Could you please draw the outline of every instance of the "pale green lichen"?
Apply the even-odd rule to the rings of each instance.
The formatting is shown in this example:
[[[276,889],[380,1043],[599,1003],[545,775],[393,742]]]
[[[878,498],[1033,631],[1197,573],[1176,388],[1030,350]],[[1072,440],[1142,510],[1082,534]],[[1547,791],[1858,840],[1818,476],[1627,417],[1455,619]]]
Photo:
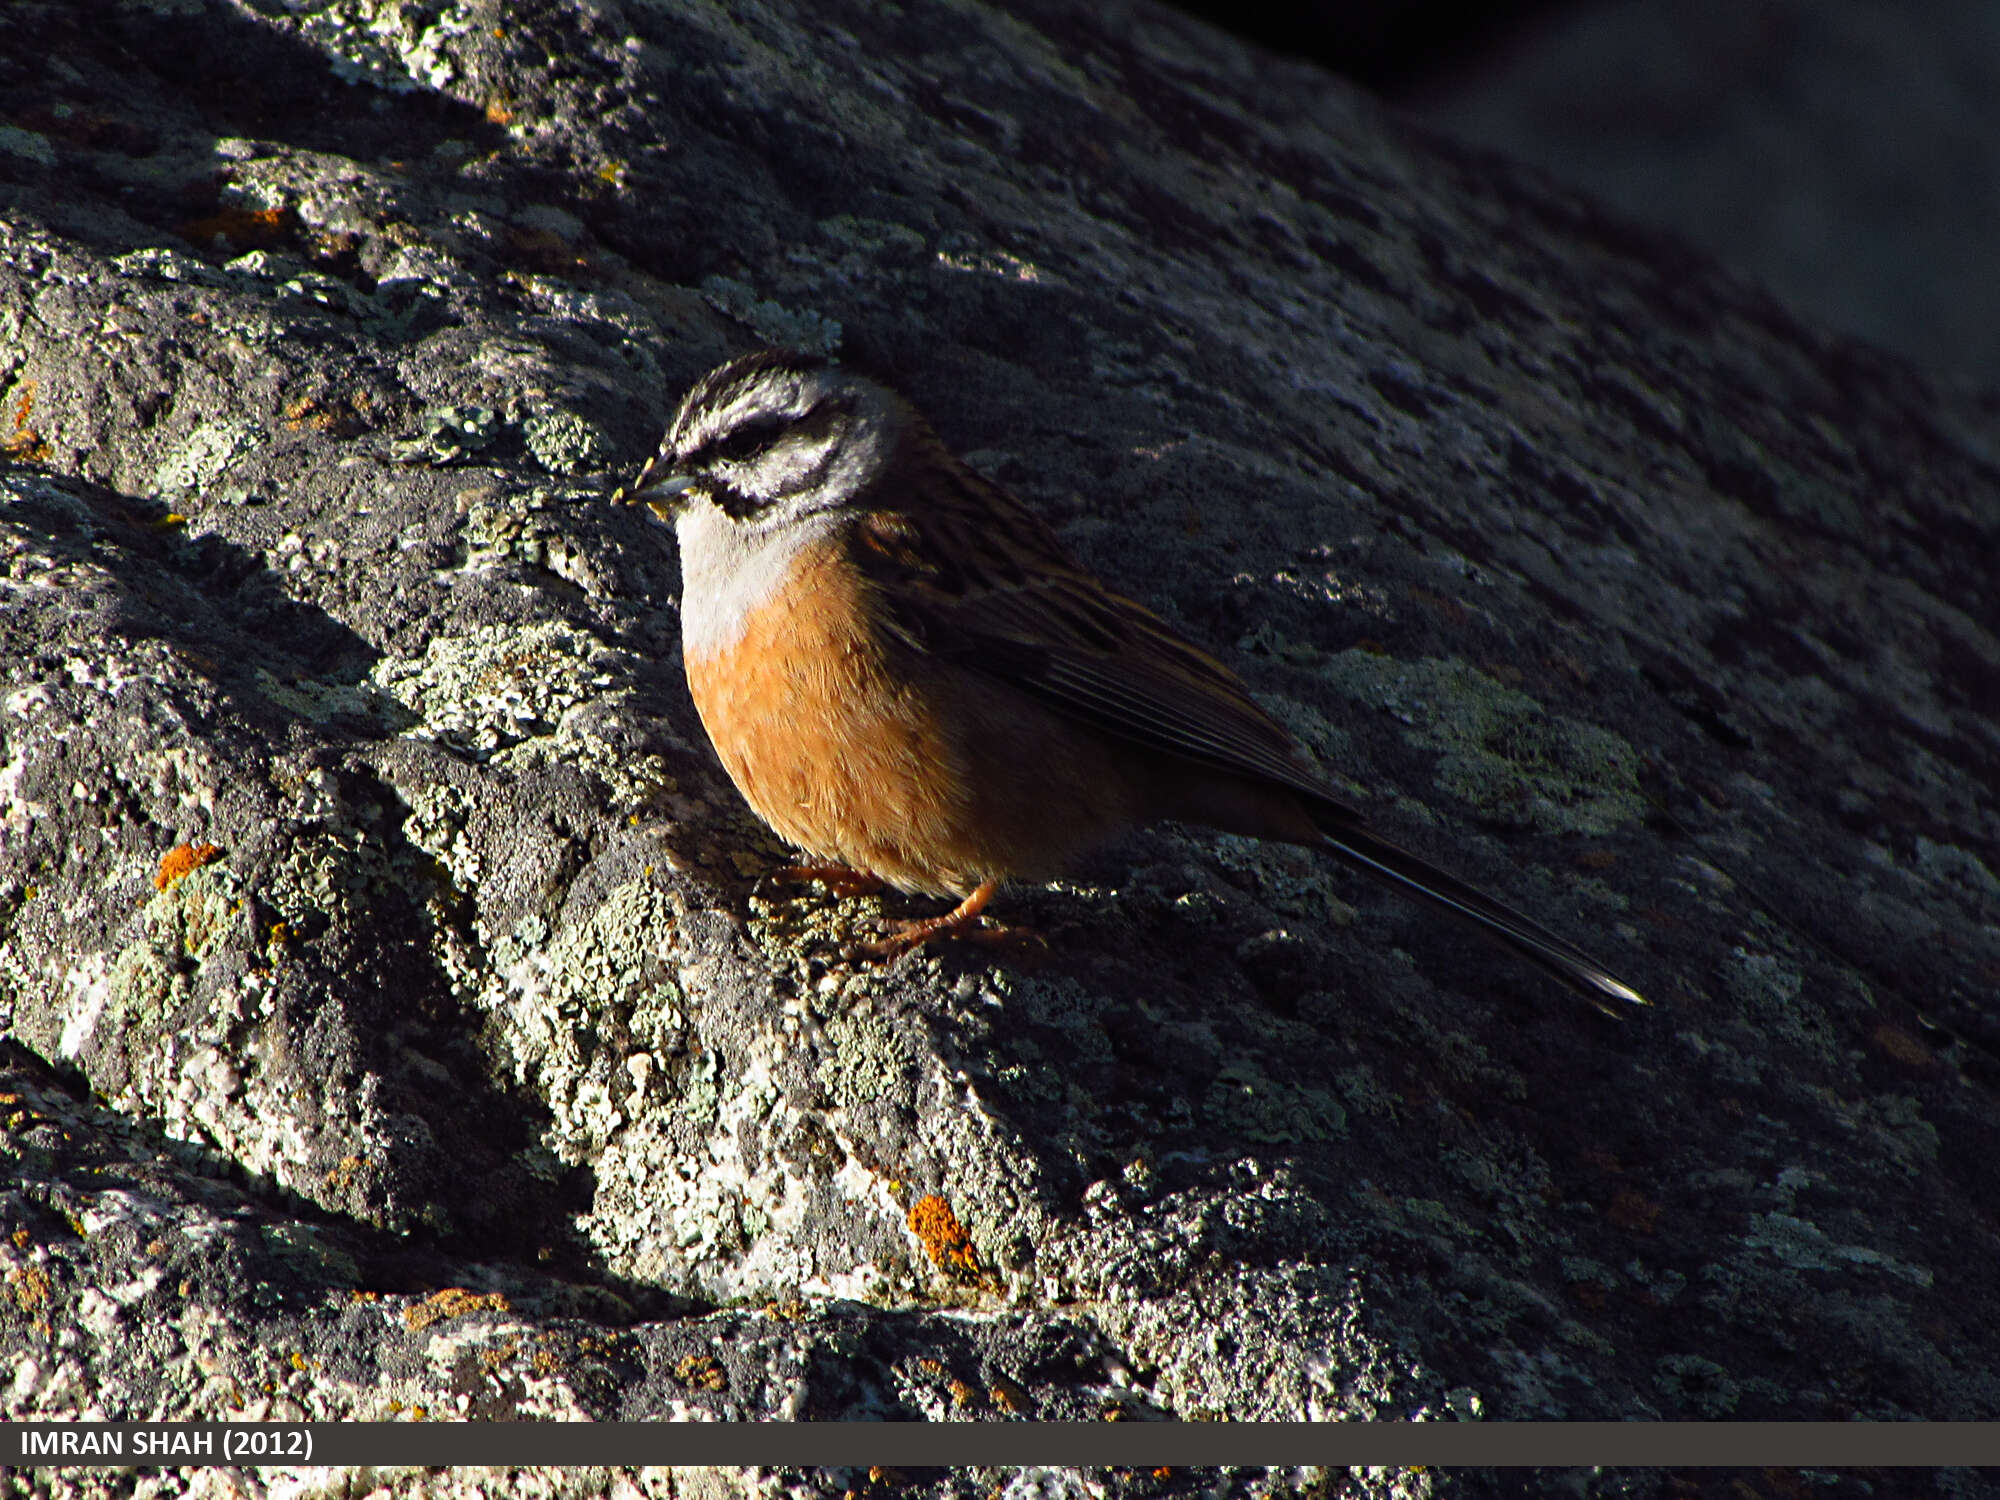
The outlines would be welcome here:
[[[335,0],[302,13],[299,24],[304,35],[327,54],[334,75],[347,83],[368,84],[389,93],[446,92],[463,83],[450,41],[478,28],[480,23],[469,7],[453,5],[406,6],[391,0]]]
[[[530,453],[543,468],[553,473],[571,473],[602,468],[614,458],[614,446],[601,429],[584,417],[560,408],[549,407],[532,411],[521,419],[520,426],[523,439]]]
[[[482,762],[530,738],[552,736],[564,715],[606,691],[617,678],[612,668],[622,654],[567,622],[553,621],[527,627],[486,626],[461,636],[432,638],[421,660],[380,660],[370,672],[370,681],[416,716],[405,734],[441,743]]]
[[[124,948],[112,963],[109,988],[110,1014],[117,1016],[123,1030],[152,1028],[186,1001],[190,977],[177,971],[172,956],[147,940]]]
[[[263,439],[261,431],[254,423],[235,419],[221,419],[200,425],[183,438],[157,467],[153,479],[153,491],[166,497],[201,491],[217,479]]]
[[[1404,1216],[1415,1224],[1454,1240],[1472,1241],[1477,1238],[1477,1231],[1438,1200],[1411,1196],[1404,1199],[1401,1205]]]
[[[1912,1171],[1939,1161],[1942,1142],[1938,1129],[1922,1117],[1922,1103],[1911,1095],[1891,1094],[1875,1098],[1872,1102],[1874,1112],[1882,1123],[1876,1130],[1893,1156]]]
[[[1278,914],[1344,927],[1354,921],[1355,909],[1340,897],[1341,879],[1324,859],[1297,848],[1229,834],[1211,835],[1214,859],[1220,866],[1248,880],[1259,901]]]
[[[495,486],[480,486],[461,491],[455,499],[464,518],[460,533],[468,569],[519,564],[545,570],[600,598],[613,588],[591,553],[573,536],[568,518],[577,504],[591,504],[601,499],[601,490],[537,487],[524,493]]]
[[[1752,1214],[1749,1232],[1742,1243],[1749,1249],[1769,1254],[1781,1264],[1799,1271],[1880,1271],[1921,1288],[1930,1288],[1935,1278],[1930,1269],[1897,1258],[1867,1246],[1837,1243],[1813,1222],[1787,1213]]]
[[[810,353],[831,354],[837,349],[844,334],[841,324],[810,310],[795,310],[759,297],[753,288],[742,282],[722,276],[710,276],[701,283],[700,291],[712,306],[756,332],[770,343]]]
[[[1211,1082],[1202,1103],[1202,1112],[1213,1126],[1262,1144],[1291,1144],[1331,1140],[1346,1133],[1346,1112],[1328,1090],[1297,1086],[1269,1078],[1248,1060],[1238,1060],[1222,1068]]]
[[[656,1081],[674,1072],[674,1108],[701,1116],[713,1114],[718,1086],[713,1056],[694,1051],[684,997],[678,981],[660,973],[660,952],[679,923],[676,902],[660,884],[642,877],[619,886],[592,910],[588,919],[549,938],[545,919],[532,912],[489,942],[488,987],[478,1001],[490,1013],[517,1082],[533,1084],[549,1101],[557,1122],[548,1145],[570,1161],[584,1160],[628,1122]],[[627,1043],[618,1050],[603,1045],[603,1018],[615,1006]]]
[[[208,865],[195,869],[175,882],[168,890],[156,894],[148,904],[147,917],[157,939],[175,944],[186,958],[199,964],[231,938],[246,935],[241,922],[243,903],[237,882],[226,865]]]
[[[1367,1064],[1358,1063],[1335,1073],[1334,1082],[1349,1107],[1361,1114],[1395,1119],[1401,1115],[1402,1097],[1381,1084]]]
[[[1546,831],[1603,835],[1642,819],[1647,806],[1638,783],[1639,755],[1630,743],[1606,729],[1545,711],[1537,701],[1458,660],[1429,658],[1407,663],[1354,648],[1326,659],[1319,671],[1343,694],[1399,718],[1411,744],[1439,752],[1436,783],[1488,819]]]
[[[498,434],[501,420],[499,413],[492,408],[480,405],[447,404],[428,409],[421,418],[418,434],[391,443],[391,454],[398,462],[441,466],[459,462],[490,446]]]
[[[1839,1038],[1823,1006],[1806,993],[1804,975],[1795,963],[1773,954],[1753,953],[1740,946],[1733,948],[1722,964],[1724,986],[1766,1038],[1779,1038],[1830,1061],[1841,1053]]]
[[[192,995],[193,970],[233,936],[243,937],[242,902],[234,879],[224,865],[211,865],[195,869],[149,898],[141,912],[141,936],[121,949],[112,962],[109,974],[109,1012],[118,1018],[121,1031],[143,1030],[157,1025],[178,1011]]]
[[[825,1025],[829,1048],[817,1071],[821,1083],[841,1106],[852,1108],[893,1096],[901,1077],[915,1068],[906,1044],[889,1029],[878,1014],[858,1008],[832,1017]]]
[[[252,675],[261,694],[284,711],[318,724],[327,724],[339,717],[368,719],[379,722],[392,731],[404,729],[417,721],[404,707],[369,684],[330,682],[302,676],[282,680],[261,666],[254,666]]]
[[[836,896],[817,892],[809,885],[784,890],[782,884],[772,895],[754,894],[748,900],[749,931],[762,950],[781,965],[808,974],[817,965],[852,948],[858,940],[883,932],[884,902],[877,896]],[[739,878],[755,880],[789,857],[785,848],[765,832],[748,834],[755,842],[751,849],[731,849],[725,856]],[[826,1014],[844,1007],[846,998],[830,989],[809,991],[808,1002],[816,1014]]]
[[[924,256],[927,249],[927,242],[921,233],[900,223],[851,215],[838,215],[820,221],[817,227],[823,235],[841,248],[847,255],[874,264],[890,261],[912,262]]]

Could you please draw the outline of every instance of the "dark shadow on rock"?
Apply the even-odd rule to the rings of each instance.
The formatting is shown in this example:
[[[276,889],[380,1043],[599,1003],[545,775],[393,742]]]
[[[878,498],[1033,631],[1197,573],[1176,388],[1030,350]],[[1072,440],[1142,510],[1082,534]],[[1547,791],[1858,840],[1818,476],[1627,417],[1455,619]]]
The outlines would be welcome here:
[[[422,1297],[453,1290],[505,1295],[524,1312],[573,1317],[604,1327],[623,1327],[700,1312],[698,1305],[651,1287],[604,1277],[571,1252],[529,1256],[497,1236],[441,1238],[427,1233],[397,1234],[328,1211],[206,1143],[168,1136],[155,1121],[112,1113],[93,1100],[87,1080],[73,1067],[53,1063],[11,1038],[0,1036],[0,1074],[19,1103],[24,1084],[46,1100],[46,1090],[61,1089],[74,1103],[60,1146],[41,1150],[29,1135],[32,1166],[88,1180],[94,1192],[142,1194],[154,1204],[201,1203],[224,1213],[269,1253],[265,1267],[219,1264],[199,1241],[161,1240],[156,1251],[167,1273],[238,1283],[279,1284],[285,1297],[306,1304],[328,1295],[408,1295]]]
[[[138,917],[109,904],[92,919],[110,970],[108,1010],[79,1032],[56,994],[18,1001],[13,1034],[103,1096],[152,1097],[175,1081],[172,1057],[212,1029],[217,1005],[234,1009],[225,1094],[244,1104],[210,1153],[292,1208],[414,1234],[396,1254],[511,1256],[593,1280],[570,1219],[591,1197],[587,1170],[531,1165],[545,1109],[530,1091],[498,1082],[475,1018],[454,997],[434,951],[439,926],[470,925],[464,897],[402,831],[409,811],[369,755],[409,717],[366,679],[378,652],[322,609],[289,595],[258,556],[213,534],[192,539],[163,505],[14,468],[8,514],[40,559],[27,573],[73,579],[43,612],[18,611],[8,648],[59,672],[61,661],[159,662],[58,747],[38,742],[33,720],[15,736],[23,797],[59,809],[30,827],[19,857],[29,871],[81,860],[84,887],[141,888],[149,902]],[[186,816],[127,790],[95,820],[69,797],[70,781],[117,788],[121,763],[146,763],[151,724],[191,727],[222,766],[214,816]],[[157,892],[143,880],[177,843],[227,870],[229,884],[210,891],[201,868]],[[302,870],[324,869],[346,895],[317,909],[293,888]],[[268,786],[301,777],[317,785],[317,813],[304,819]],[[260,1125],[308,1159],[259,1167],[275,1147]],[[616,1288],[634,1306],[658,1300],[647,1288]],[[43,912],[29,899],[15,918],[28,931]]]
[[[222,195],[227,161],[212,150],[220,138],[267,139],[308,151],[366,161],[419,161],[445,142],[461,142],[467,152],[492,149],[505,135],[480,109],[364,59],[353,66],[354,81],[341,79],[325,53],[233,6],[212,2],[192,16],[170,8],[83,3],[18,8],[11,20],[0,16],[0,86],[8,95],[10,120],[49,142],[57,158],[39,173],[30,159],[0,153],[0,192],[64,232],[112,254],[162,242],[161,231],[201,254],[223,260],[253,249],[290,249],[337,273],[344,272],[339,245],[304,242],[290,213]],[[52,55],[64,61],[60,73],[35,62]]]

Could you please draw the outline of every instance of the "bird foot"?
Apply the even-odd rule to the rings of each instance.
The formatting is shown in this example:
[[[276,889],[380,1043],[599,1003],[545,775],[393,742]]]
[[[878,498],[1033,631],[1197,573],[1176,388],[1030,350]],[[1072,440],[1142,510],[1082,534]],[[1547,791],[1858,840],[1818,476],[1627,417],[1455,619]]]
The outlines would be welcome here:
[[[997,880],[982,883],[953,910],[935,918],[896,922],[881,937],[859,944],[860,951],[871,957],[894,960],[940,938],[950,937],[987,944],[1001,944],[1025,940],[1046,946],[1038,936],[1024,928],[990,924],[980,915],[999,888]]]

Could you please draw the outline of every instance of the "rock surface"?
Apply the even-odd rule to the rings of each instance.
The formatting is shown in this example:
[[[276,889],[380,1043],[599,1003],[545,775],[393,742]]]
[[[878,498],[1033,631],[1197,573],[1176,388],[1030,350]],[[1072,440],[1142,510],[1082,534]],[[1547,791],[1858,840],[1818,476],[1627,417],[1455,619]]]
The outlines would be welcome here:
[[[1793,322],[1769,297],[1524,172],[1427,137],[1343,87],[1145,6],[539,6],[104,2],[0,10],[0,432],[6,602],[0,658],[0,1011],[9,1033],[0,1318],[11,1416],[1078,1418],[1989,1419],[2000,1415],[2000,1020],[2000,668],[1989,582],[2000,526],[1993,408],[1938,394],[1901,361]],[[783,853],[745,812],[708,751],[678,669],[671,541],[602,493],[641,461],[686,382],[722,357],[773,339],[833,349],[904,386],[970,460],[1041,508],[1085,561],[1214,646],[1394,832],[1579,939],[1658,1002],[1627,1025],[1602,1019],[1472,938],[1299,852],[1162,828],[1005,907],[1046,949],[948,948],[883,971],[847,956],[887,907],[770,883]],[[1340,1479],[1340,1486],[1481,1489],[1476,1474]]]

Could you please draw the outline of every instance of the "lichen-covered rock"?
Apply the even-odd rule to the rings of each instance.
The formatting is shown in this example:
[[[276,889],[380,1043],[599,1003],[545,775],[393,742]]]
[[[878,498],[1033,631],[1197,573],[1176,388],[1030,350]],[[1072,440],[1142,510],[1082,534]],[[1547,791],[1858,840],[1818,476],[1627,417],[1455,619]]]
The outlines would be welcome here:
[[[1508,166],[1421,137],[1341,86],[1144,7],[285,5],[209,0],[156,9],[107,3],[0,11],[0,80],[17,133],[0,141],[0,630],[0,1015],[19,1046],[6,1243],[10,1415],[447,1414],[583,1417],[1994,1418],[1995,1347],[1997,847],[1991,416]],[[1082,558],[1210,644],[1397,833],[1576,937],[1658,1002],[1623,1027],[1590,1014],[1526,969],[1303,852],[1160,828],[1004,906],[1040,943],[949,948],[882,969],[853,957],[870,923],[926,905],[797,889],[709,754],[679,673],[671,542],[604,492],[643,459],[685,382],[726,354],[772,338],[832,349],[907,387],[962,452],[1046,513]]]

